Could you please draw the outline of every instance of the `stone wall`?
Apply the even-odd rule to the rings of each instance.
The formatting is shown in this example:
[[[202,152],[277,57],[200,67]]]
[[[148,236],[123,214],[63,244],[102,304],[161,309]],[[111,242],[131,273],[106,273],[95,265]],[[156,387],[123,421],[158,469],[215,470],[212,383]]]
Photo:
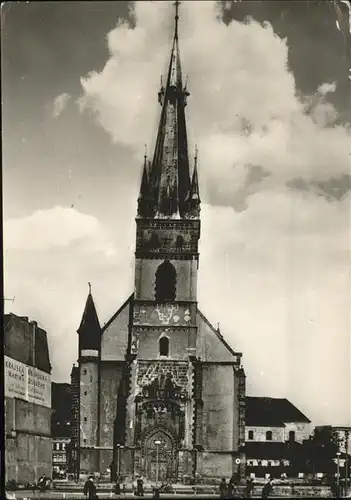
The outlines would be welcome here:
[[[97,361],[85,361],[80,363],[80,447],[89,447],[97,445],[98,417],[98,362]]]
[[[166,327],[160,328],[144,327],[133,327],[133,338],[136,342],[138,355],[138,359],[144,359],[155,360],[159,358],[159,340],[162,335],[166,335],[169,340],[169,358],[176,360],[183,360],[188,359],[192,347],[195,348],[196,336],[196,327],[186,327]]]
[[[51,409],[22,400],[9,398],[5,398],[5,459],[6,481],[11,480],[23,483],[36,481],[40,475],[44,473],[51,477],[52,469],[52,452],[51,429]]]
[[[164,261],[164,259],[136,259],[135,266],[135,299],[142,300],[154,300],[155,296],[155,282],[157,269]],[[176,290],[176,301],[196,301],[197,275],[197,260],[170,260],[170,262],[175,268],[177,273]]]
[[[80,472],[91,473],[100,472],[99,455],[99,450],[92,448],[80,448]]]
[[[131,297],[130,297],[103,329],[101,344],[101,361],[123,361],[127,351],[128,343],[129,321],[131,302]]]
[[[105,448],[109,448],[113,449],[114,441],[114,423],[116,418],[117,396],[118,388],[121,380],[124,362],[119,363],[103,362],[102,361],[100,369],[100,406],[99,410],[100,414],[99,439],[99,446]]]
[[[213,326],[208,321],[198,309],[196,322],[198,327],[197,340],[197,349],[196,356],[201,358],[202,361],[234,362],[240,363],[240,353],[235,353],[225,341],[221,334],[217,332]]]
[[[197,454],[197,472],[204,478],[219,478],[226,477],[228,480],[232,475],[232,457],[231,453],[199,452]]]
[[[259,441],[257,442],[267,441],[266,436],[266,432],[272,432],[272,437],[271,441],[280,442],[284,442],[284,427],[259,426],[246,426],[245,433],[245,440],[248,441]],[[249,433],[251,430],[253,433],[253,439],[249,439]]]
[[[283,437],[284,441],[288,441],[289,439],[289,432],[292,431],[295,433],[295,441],[302,443],[303,440],[308,439],[311,433],[311,425],[310,423],[288,422],[290,423],[285,423],[284,433]]]
[[[20,317],[13,314],[8,314],[4,316],[4,354],[18,361],[30,366],[34,366],[43,371],[50,373],[51,369],[46,331],[38,327],[36,321],[29,321],[29,317]]]
[[[233,412],[238,410],[235,404],[235,391],[232,365],[219,365],[203,364],[202,382],[203,416],[202,415],[203,425],[203,445],[205,450],[210,451],[233,451]]]

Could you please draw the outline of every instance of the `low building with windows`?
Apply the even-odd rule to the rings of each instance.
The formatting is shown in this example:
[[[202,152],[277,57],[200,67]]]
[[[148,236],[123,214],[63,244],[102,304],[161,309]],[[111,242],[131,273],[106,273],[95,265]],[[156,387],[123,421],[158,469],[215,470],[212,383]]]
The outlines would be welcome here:
[[[52,409],[51,422],[52,444],[52,474],[53,478],[64,477],[67,473],[69,458],[69,453],[71,438],[71,408],[72,402],[71,385],[67,383],[52,383]]]
[[[246,455],[246,472],[253,477],[280,476],[285,473],[291,476],[291,450],[302,445],[303,441],[310,436],[311,428],[311,421],[287,399],[260,397],[247,397],[245,397],[246,403],[245,451]]]

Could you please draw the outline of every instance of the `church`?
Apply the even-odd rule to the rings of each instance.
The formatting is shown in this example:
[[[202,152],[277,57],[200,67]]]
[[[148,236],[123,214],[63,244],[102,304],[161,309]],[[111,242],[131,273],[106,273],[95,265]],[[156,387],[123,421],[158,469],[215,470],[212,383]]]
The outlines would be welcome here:
[[[189,160],[185,109],[189,93],[182,80],[178,33],[178,2],[176,2],[174,34],[167,76],[158,93],[158,101],[161,109],[156,142],[152,162],[145,155],[136,218],[135,270],[133,292],[102,328],[90,289],[78,333],[79,358],[77,367],[72,370],[72,389],[76,404],[76,415],[72,421],[73,433],[72,443],[76,450],[79,469],[91,472],[103,472],[110,468],[114,476],[129,478],[139,475],[150,481],[165,480],[175,482],[200,478],[219,478],[245,474],[245,375],[242,363],[242,354],[233,350],[224,339],[219,330],[212,326],[197,306],[197,277],[199,268],[200,208],[200,193],[197,168],[197,152],[192,167]]]

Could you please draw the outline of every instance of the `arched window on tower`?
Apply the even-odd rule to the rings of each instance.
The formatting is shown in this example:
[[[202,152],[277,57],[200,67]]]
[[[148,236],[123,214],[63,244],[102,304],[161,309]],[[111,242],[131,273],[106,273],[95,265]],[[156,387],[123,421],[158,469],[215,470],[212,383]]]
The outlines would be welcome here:
[[[159,339],[159,355],[162,356],[169,356],[169,341],[168,337],[164,336]]]
[[[267,431],[266,434],[266,439],[267,441],[271,441],[272,439],[272,431]]]
[[[155,297],[156,302],[161,303],[165,303],[174,301],[176,297],[176,271],[173,265],[168,261],[164,261],[157,269],[156,274]]]

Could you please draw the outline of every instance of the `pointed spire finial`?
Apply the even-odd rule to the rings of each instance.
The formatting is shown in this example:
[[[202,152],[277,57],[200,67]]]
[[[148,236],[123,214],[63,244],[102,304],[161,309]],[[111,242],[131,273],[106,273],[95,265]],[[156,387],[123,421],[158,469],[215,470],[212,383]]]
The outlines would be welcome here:
[[[217,326],[217,331],[220,332],[220,324],[218,321]]]
[[[195,152],[194,156],[195,164],[197,163],[198,155],[198,147],[196,143],[195,145]]]
[[[144,144],[144,157],[145,163],[146,165],[147,153],[147,146],[148,145]]]
[[[92,283],[88,282],[89,292],[90,295],[91,293],[91,284]]]
[[[175,8],[175,33],[174,38],[177,39],[178,39],[178,30],[179,12],[179,6],[181,2],[178,0],[177,0],[174,2]]]

